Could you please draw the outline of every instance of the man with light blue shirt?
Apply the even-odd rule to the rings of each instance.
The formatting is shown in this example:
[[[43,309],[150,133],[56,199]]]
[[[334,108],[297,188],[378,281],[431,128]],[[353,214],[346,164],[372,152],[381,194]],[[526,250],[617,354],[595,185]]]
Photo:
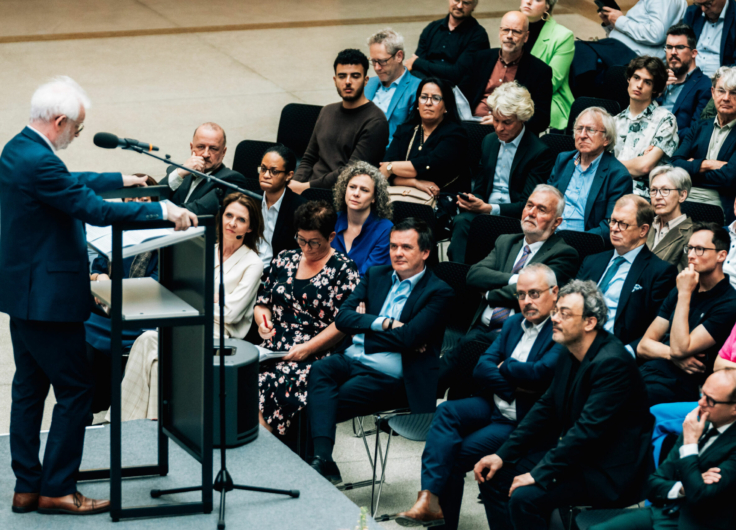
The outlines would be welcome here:
[[[390,238],[391,266],[377,266],[370,268],[350,297],[343,304],[335,322],[337,329],[348,336],[341,352],[314,363],[309,376],[309,417],[314,453],[310,466],[336,485],[342,480],[337,466],[332,458],[337,423],[384,410],[407,407],[415,414],[430,413],[435,411],[439,357],[445,326],[445,311],[454,294],[451,288],[424,267],[434,243],[431,230],[423,220],[408,218],[393,226]]]
[[[736,61],[736,2],[732,0],[696,0],[687,10],[683,19],[683,23],[690,25],[693,29],[697,38],[697,48],[699,55],[698,63],[700,68],[708,77],[712,77],[720,66],[732,66]]]
[[[365,96],[385,113],[389,124],[389,145],[397,127],[405,121],[415,105],[416,99],[416,93],[420,80],[409,72],[403,63],[405,57],[403,36],[391,29],[387,28],[371,36],[368,40],[370,59],[377,77],[369,79],[365,89]]]

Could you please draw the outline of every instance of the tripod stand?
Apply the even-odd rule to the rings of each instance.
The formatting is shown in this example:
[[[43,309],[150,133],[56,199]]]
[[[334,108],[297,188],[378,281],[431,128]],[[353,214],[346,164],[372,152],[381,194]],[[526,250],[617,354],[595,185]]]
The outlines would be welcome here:
[[[297,490],[283,490],[235,484],[226,466],[226,383],[224,359],[225,345],[224,310],[225,297],[223,256],[224,251],[221,239],[218,246],[220,268],[219,289],[219,355],[220,409],[220,448],[221,468],[216,477],[212,488],[221,493],[219,510],[218,529],[223,530],[226,526],[225,519],[226,493],[234,490],[243,490],[284,495],[288,495],[293,498],[298,498],[301,493]],[[142,153],[199,176],[215,182],[222,186],[244,194],[259,201],[263,198],[252,192],[242,189],[235,185],[181,165],[171,162],[169,155],[164,158],[158,156],[135,145],[129,145],[123,148]],[[196,486],[165,490],[153,489],[150,496],[157,498],[164,495],[197,491],[201,490],[203,486]],[[224,232],[223,213],[221,210],[218,228],[222,239]]]

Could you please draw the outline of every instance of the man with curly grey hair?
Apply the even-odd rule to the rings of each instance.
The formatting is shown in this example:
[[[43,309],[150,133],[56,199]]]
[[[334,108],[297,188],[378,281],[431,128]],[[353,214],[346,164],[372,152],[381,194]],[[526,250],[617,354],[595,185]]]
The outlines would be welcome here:
[[[560,290],[557,306],[552,314],[553,340],[564,346],[550,387],[497,452],[480,460],[473,470],[480,487],[489,524],[494,530],[521,529],[530,530],[547,530],[551,512],[560,506],[614,504],[625,506],[638,501],[639,484],[647,475],[648,450],[653,424],[646,400],[646,390],[635,361],[618,339],[603,329],[607,318],[607,309],[603,295],[592,281],[574,280]],[[554,446],[543,447],[545,440],[554,440]]]

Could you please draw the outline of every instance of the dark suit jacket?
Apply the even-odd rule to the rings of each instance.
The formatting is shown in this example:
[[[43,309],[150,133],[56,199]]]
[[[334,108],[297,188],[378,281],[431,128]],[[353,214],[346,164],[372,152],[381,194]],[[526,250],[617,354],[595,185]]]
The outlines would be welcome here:
[[[123,184],[121,173],[70,173],[64,164],[38,134],[27,127],[6,144],[0,159],[0,311],[19,319],[53,322],[84,322],[90,315],[90,280],[84,223],[103,226],[119,221],[161,220],[161,206],[156,203],[120,203],[103,201],[96,193],[121,188]]]
[[[342,351],[352,344],[351,335],[365,334],[365,353],[388,352],[400,353],[402,357],[403,378],[410,407],[413,413],[425,413],[434,412],[436,405],[436,397],[439,368],[439,357],[445,329],[446,311],[455,292],[428,269],[414,287],[403,308],[400,319],[404,326],[386,331],[373,331],[370,326],[377,318],[392,286],[392,265],[370,267],[351,295],[342,305],[335,321],[337,329],[349,336],[343,344]],[[364,315],[354,311],[360,302],[365,302],[366,310]],[[417,350],[425,344],[427,349],[421,354]]]
[[[698,174],[701,163],[707,158],[708,148],[715,124],[713,119],[699,121],[692,126],[686,135],[682,137],[680,145],[671,160],[672,165],[683,168],[690,174],[693,186],[717,190],[721,196],[722,206],[728,222],[733,220],[733,206],[736,193],[736,128],[732,128],[720,150],[717,159],[728,163],[720,169]],[[692,158],[693,162],[687,161]]]
[[[294,211],[301,205],[307,202],[304,198],[294,192],[287,186],[285,189],[285,194],[280,208],[271,243],[274,257],[280,252],[284,250],[290,250],[298,248],[295,238],[296,230],[294,223]]]
[[[736,426],[732,425],[726,432],[717,436],[712,444],[699,456],[694,455],[681,459],[679,453],[683,440],[682,434],[666,459],[649,478],[647,485],[647,497],[654,505],[666,505],[674,502],[667,498],[667,494],[677,481],[681,481],[686,495],[681,502],[678,528],[682,530],[698,530],[706,528],[710,530],[730,530],[736,527],[736,511],[733,506],[733,493],[736,486]],[[713,467],[720,468],[721,480],[714,484],[706,485],[702,478],[702,473]]]
[[[564,347],[552,341],[552,321],[548,318],[537,337],[525,362],[520,362],[510,357],[523,336],[522,323],[525,316],[518,314],[508,318],[504,324],[499,336],[480,358],[473,372],[473,378],[478,394],[492,401],[494,394],[509,403],[516,399],[516,409],[517,421],[521,421],[539,397],[548,387],[552,379],[557,361]],[[532,391],[535,393],[517,392],[518,388]],[[497,368],[502,361],[502,367]]]
[[[673,264],[677,267],[678,272],[684,269],[687,265],[687,256],[683,251],[684,246],[688,243],[693,229],[693,223],[692,219],[688,217],[673,229],[668,232],[660,241],[658,245],[654,248],[654,228],[650,229],[647,240],[647,245],[652,252],[658,257],[663,260]]]
[[[469,269],[466,280],[468,286],[478,289],[483,292],[490,291],[487,297],[483,298],[473,319],[473,325],[478,321],[486,307],[509,307],[519,312],[519,305],[516,296],[516,284],[508,285],[516,258],[524,243],[524,234],[509,234],[499,236],[491,253],[481,261]],[[563,286],[576,274],[579,264],[579,259],[577,251],[565,243],[559,235],[553,234],[527,264],[542,263],[550,267],[555,273],[558,285]]]
[[[608,224],[605,220],[610,218],[615,204],[618,199],[627,194],[633,193],[633,180],[625,166],[616,159],[614,155],[606,151],[603,154],[596,172],[595,179],[590,189],[584,212],[585,231],[599,235],[608,243],[610,232]],[[560,154],[557,158],[556,163],[548,183],[557,188],[564,194],[572,178],[577,150]]]
[[[659,311],[661,304],[675,286],[677,271],[675,266],[658,258],[645,244],[632,264],[622,287],[613,330],[613,334],[626,345],[630,345],[635,353],[639,342]],[[614,249],[586,257],[576,278],[582,280],[591,280],[598,283],[601,279],[609,262],[613,256]]]
[[[638,492],[640,483],[646,476],[653,422],[647,403],[645,386],[635,360],[616,337],[600,329],[576,372],[577,359],[566,349],[560,356],[551,385],[496,454],[506,463],[515,463],[531,449],[538,447],[541,440],[555,440],[554,446],[531,471],[531,475],[542,488],[549,489],[562,477],[570,480],[569,473],[580,474],[593,495],[604,505],[635,497]]]
[[[685,82],[672,110],[672,113],[676,116],[679,138],[683,138],[691,126],[695,124],[699,119],[701,113],[711,98],[711,81],[708,77],[704,75],[700,68],[696,67]],[[661,105],[663,100],[663,96],[656,100]]]
[[[724,66],[733,66],[736,62],[736,1],[732,0],[727,0],[728,8],[725,17],[720,49],[720,64]],[[699,6],[694,4],[688,7],[683,18],[683,23],[690,25],[693,29],[699,41],[703,28],[706,22],[706,18]]]
[[[554,154],[530,129],[526,128],[521,139],[512,163],[509,181],[509,194],[511,202],[507,204],[500,204],[500,215],[520,218],[524,207],[528,198],[538,184],[546,183],[554,165],[555,158]],[[473,183],[473,193],[483,200],[487,202],[493,190],[494,184],[495,171],[501,144],[496,133],[490,133],[483,139],[482,147],[481,164],[482,168],[480,173]]]
[[[171,195],[170,200],[175,204],[189,210],[197,215],[215,215],[219,209],[223,198],[233,191],[208,180],[198,184],[186,203],[184,201],[195,177],[190,173],[183,180],[182,184]],[[245,177],[241,174],[228,168],[224,164],[210,175],[243,188],[246,184]],[[168,185],[169,175],[175,168],[172,166],[167,169],[167,176],[160,181],[160,185]]]
[[[529,90],[535,109],[533,118],[527,123],[527,127],[537,135],[549,127],[553,89],[552,81],[553,73],[549,65],[529,53],[524,53],[521,58],[518,67],[515,80]],[[460,58],[458,62],[463,74],[463,79],[458,85],[470,104],[471,112],[475,110],[482,100],[492,72],[498,60],[500,48],[479,51],[471,56],[467,55]]]

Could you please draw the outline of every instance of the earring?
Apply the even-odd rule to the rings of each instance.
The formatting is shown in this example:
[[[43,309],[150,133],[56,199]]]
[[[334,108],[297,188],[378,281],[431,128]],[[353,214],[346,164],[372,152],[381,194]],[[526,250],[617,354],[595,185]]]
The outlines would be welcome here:
[[[547,21],[551,18],[551,13],[550,15],[549,11],[547,11],[541,16],[542,20],[546,22]]]

